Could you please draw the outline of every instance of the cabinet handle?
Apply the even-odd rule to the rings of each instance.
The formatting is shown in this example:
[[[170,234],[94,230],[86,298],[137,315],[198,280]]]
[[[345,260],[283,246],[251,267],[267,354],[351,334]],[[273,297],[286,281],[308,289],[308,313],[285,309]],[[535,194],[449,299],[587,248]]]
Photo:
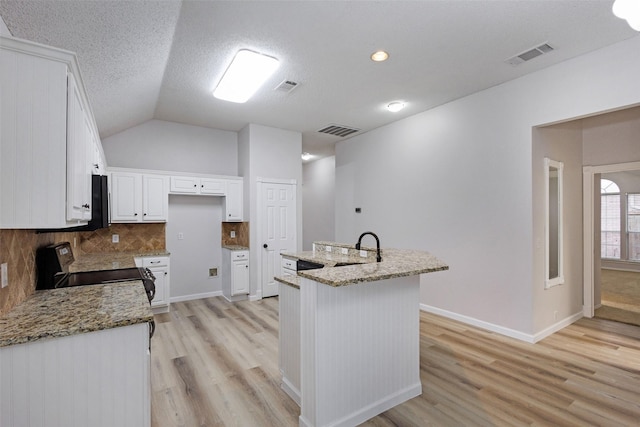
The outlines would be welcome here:
[[[99,168],[99,165],[96,163],[94,163],[93,166],[96,170],[97,169]]]
[[[87,209],[89,209],[90,205],[88,204],[84,204],[81,206]]]
[[[147,216],[147,213],[144,213],[143,216]]]
[[[250,266],[247,265],[244,267],[248,268]]]
[[[138,213],[134,213],[134,216],[138,216]]]
[[[197,187],[197,185],[195,184],[192,186]]]
[[[153,264],[158,264],[161,262],[159,261],[151,261],[148,263]]]
[[[168,274],[165,270],[164,275],[166,276]]]

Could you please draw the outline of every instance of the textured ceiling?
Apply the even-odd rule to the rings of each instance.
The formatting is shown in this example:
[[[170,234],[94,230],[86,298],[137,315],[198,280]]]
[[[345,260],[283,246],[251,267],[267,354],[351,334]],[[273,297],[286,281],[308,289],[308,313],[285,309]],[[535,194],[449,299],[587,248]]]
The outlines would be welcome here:
[[[366,131],[638,34],[611,13],[612,0],[410,1],[144,1],[22,1],[1,0],[0,14],[14,36],[76,51],[102,139],[152,118],[233,131],[252,123],[301,131],[304,150],[322,155],[331,153],[338,137],[321,134],[316,131],[329,124],[340,124]],[[278,57],[282,65],[254,98],[241,105],[215,99],[210,93],[235,53],[244,47]],[[505,64],[504,60],[547,41],[557,50],[516,67]],[[384,105],[399,98],[407,102],[407,109],[395,114],[385,111]],[[388,50],[391,59],[384,63],[373,63],[368,56],[377,49]],[[286,78],[300,84],[290,94],[272,90]]]

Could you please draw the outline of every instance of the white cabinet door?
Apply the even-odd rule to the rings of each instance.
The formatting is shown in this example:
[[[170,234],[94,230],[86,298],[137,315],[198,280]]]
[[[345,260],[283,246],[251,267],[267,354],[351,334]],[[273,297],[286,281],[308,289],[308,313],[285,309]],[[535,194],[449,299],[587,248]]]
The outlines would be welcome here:
[[[160,175],[143,175],[142,180],[143,186],[142,190],[143,200],[143,212],[142,221],[155,222],[163,222],[167,220],[168,202],[168,177]]]
[[[111,192],[111,222],[138,222],[142,212],[142,175],[135,173],[114,172],[111,176],[110,184]]]
[[[238,295],[249,294],[249,285],[250,281],[249,276],[249,264],[248,260],[246,261],[234,261],[232,267],[232,295]]]
[[[91,220],[91,211],[90,207],[91,197],[91,171],[90,164],[87,160],[89,157],[87,153],[92,142],[91,126],[82,103],[80,94],[72,74],[68,74],[67,134],[67,220]]]
[[[200,181],[200,194],[215,195],[224,196],[227,188],[226,184],[226,180],[222,179],[202,178],[198,181]]]
[[[197,194],[199,191],[199,179],[195,177],[175,176],[171,176],[170,181],[170,193]]]
[[[226,195],[224,203],[225,213],[224,212],[225,221],[243,221],[243,180],[228,180],[227,183]]]

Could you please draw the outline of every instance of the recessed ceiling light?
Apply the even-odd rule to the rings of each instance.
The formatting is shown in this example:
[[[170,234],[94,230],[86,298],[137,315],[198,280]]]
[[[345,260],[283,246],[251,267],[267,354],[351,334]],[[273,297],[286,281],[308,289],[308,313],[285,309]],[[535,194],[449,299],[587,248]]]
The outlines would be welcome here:
[[[388,111],[393,112],[397,112],[401,110],[405,107],[405,103],[402,101],[396,101],[389,103],[387,106]]]
[[[370,57],[374,62],[381,62],[386,60],[389,58],[389,54],[386,52],[381,50],[373,53]]]
[[[303,161],[307,161],[313,158],[314,156],[307,152],[303,152],[305,153],[302,153],[301,157]]]
[[[213,93],[216,98],[237,103],[245,103],[277,68],[279,64],[276,58],[258,53],[250,50],[243,49],[237,53],[218,84]]]

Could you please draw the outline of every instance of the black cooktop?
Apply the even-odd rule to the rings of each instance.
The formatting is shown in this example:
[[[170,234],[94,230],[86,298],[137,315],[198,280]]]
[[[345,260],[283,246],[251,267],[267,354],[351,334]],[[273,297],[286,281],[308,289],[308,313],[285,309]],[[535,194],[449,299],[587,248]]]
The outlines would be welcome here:
[[[56,287],[66,287],[111,283],[133,280],[142,280],[143,276],[139,268],[130,268],[110,270],[104,270],[63,274],[56,275]]]

